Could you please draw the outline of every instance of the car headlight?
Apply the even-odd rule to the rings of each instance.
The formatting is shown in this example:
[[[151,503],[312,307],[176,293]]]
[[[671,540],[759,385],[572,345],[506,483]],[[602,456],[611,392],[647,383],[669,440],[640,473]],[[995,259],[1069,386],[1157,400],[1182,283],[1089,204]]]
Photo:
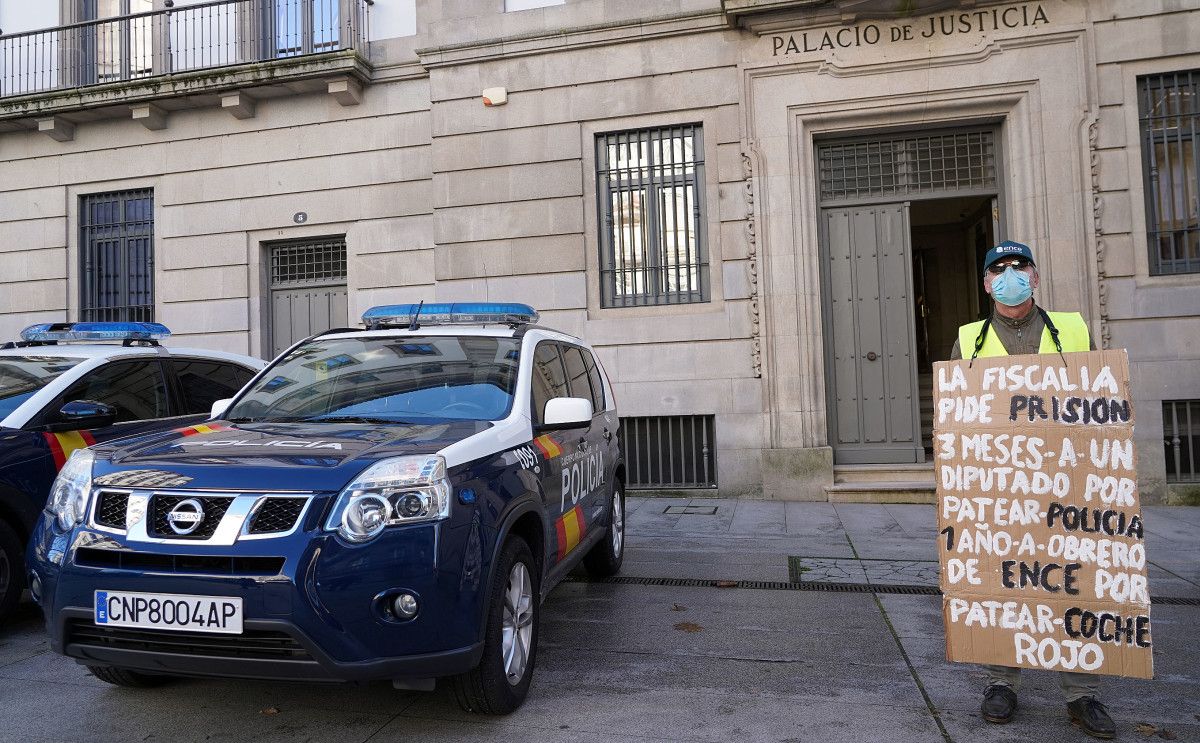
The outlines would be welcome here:
[[[398,457],[382,460],[369,467],[341,492],[326,523],[326,530],[335,530],[348,541],[359,543],[371,540],[389,526],[441,520],[450,516],[451,487],[447,477],[444,457],[423,455]]]
[[[90,494],[94,456],[90,449],[80,449],[73,452],[60,471],[52,486],[47,503],[47,510],[54,515],[60,528],[64,530],[72,529],[84,520]]]

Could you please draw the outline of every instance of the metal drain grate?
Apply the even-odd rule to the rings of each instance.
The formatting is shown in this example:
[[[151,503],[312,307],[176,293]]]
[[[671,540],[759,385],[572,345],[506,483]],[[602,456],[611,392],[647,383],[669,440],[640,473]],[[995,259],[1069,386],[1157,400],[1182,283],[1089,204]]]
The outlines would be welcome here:
[[[715,515],[718,510],[716,506],[692,506],[669,506],[664,509],[663,513],[669,515]]]
[[[626,585],[714,588],[739,588],[744,589],[884,594],[901,595],[919,595],[936,596],[941,594],[939,587],[911,584],[865,584],[861,583],[765,581],[741,580],[737,581],[687,578],[663,578],[628,576],[617,576],[601,579],[572,575],[565,578],[563,582]],[[1200,598],[1174,597],[1151,597],[1151,604],[1161,606],[1200,606]]]
[[[1170,606],[1200,606],[1200,598],[1178,597],[1157,597],[1151,596],[1151,605]]]

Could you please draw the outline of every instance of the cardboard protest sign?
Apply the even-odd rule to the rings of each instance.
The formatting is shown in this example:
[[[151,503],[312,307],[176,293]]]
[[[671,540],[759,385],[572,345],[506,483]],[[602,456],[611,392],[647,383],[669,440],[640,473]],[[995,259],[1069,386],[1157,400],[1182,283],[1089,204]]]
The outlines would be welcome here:
[[[954,661],[1151,678],[1153,670],[1144,534],[1137,489],[1137,459],[1133,441],[1134,415],[1125,350],[1019,356],[943,362],[934,364],[934,449],[938,502],[938,542],[948,660]]]

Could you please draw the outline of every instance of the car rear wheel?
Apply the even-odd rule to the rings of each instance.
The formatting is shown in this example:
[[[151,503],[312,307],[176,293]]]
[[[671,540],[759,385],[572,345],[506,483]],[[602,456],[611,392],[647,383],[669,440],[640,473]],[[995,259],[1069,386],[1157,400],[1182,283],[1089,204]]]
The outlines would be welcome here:
[[[625,542],[625,503],[622,484],[618,481],[615,485],[610,505],[610,522],[603,539],[594,546],[584,558],[584,565],[590,575],[599,578],[609,577],[619,572],[622,564]]]
[[[482,660],[476,668],[455,678],[454,687],[459,704],[464,710],[486,714],[499,715],[511,713],[522,704],[528,692],[535,664],[539,616],[539,571],[528,545],[521,538],[511,537],[504,545],[497,568],[495,583],[491,588]]]
[[[113,685],[130,688],[148,688],[162,685],[168,681],[168,677],[145,674],[125,669],[103,666],[88,666],[89,671],[98,679]]]
[[[0,623],[15,609],[25,586],[23,551],[20,538],[8,523],[0,520]]]

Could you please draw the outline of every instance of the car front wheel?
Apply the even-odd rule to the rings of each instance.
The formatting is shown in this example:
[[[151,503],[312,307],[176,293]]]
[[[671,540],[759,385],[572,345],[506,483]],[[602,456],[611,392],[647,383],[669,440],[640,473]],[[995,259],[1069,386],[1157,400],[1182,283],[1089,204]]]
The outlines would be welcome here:
[[[88,666],[89,670],[97,679],[116,686],[132,688],[149,688],[162,685],[168,681],[169,677],[145,674],[125,669],[103,666]]]
[[[535,664],[539,614],[539,571],[528,545],[521,538],[511,537],[504,545],[496,572],[497,578],[491,588],[483,654],[480,664],[474,669],[456,678],[454,685],[458,701],[464,710],[486,714],[501,715],[511,713],[522,704],[527,694]]]

